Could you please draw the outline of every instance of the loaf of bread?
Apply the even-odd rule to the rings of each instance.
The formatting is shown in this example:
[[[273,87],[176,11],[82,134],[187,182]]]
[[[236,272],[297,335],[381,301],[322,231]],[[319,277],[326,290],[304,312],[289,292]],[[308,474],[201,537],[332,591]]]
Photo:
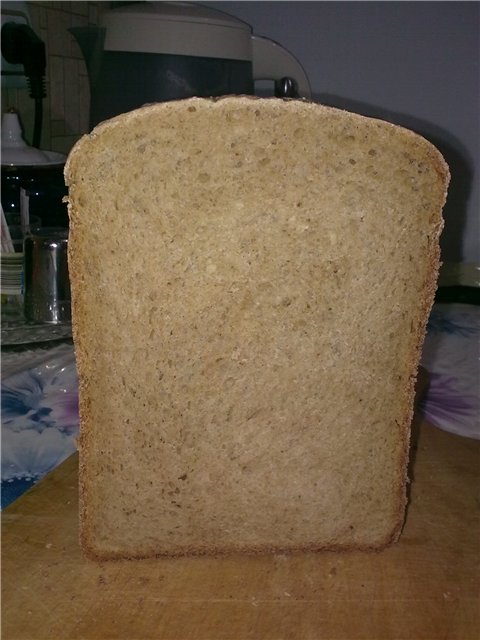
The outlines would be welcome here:
[[[73,310],[73,328],[80,387],[80,502],[81,542],[86,555],[96,559],[328,549],[381,549],[398,538],[404,520],[410,427],[418,360],[436,285],[443,206],[450,174],[440,153],[421,136],[385,122],[304,101],[227,97],[219,99],[192,99],[146,106],[103,123],[77,143],[66,164],[70,220],[69,254]]]

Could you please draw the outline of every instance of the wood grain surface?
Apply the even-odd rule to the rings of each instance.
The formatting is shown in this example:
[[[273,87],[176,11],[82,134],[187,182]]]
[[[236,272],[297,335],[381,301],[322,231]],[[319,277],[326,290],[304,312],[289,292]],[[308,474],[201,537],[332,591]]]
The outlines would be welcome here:
[[[480,442],[439,431],[425,422],[415,428],[412,441],[411,490],[406,525],[399,543],[382,553],[327,553],[246,557],[162,559],[98,564],[84,559],[78,545],[78,523],[77,456],[72,457],[2,513],[2,640],[124,639],[199,640],[287,639],[372,640],[476,640],[480,637],[479,574],[480,547],[479,494]]]

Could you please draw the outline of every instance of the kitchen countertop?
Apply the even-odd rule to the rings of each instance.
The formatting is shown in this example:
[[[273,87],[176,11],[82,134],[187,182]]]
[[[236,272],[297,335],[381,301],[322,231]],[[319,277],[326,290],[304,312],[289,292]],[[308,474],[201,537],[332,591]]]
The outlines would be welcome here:
[[[316,553],[243,557],[162,559],[97,563],[84,559],[78,545],[78,522],[77,455],[73,455],[3,512],[2,640],[100,639],[229,640],[257,639],[418,640],[475,640],[479,638],[480,620],[479,592],[480,544],[480,441],[448,433],[423,422],[416,422],[413,429],[410,501],[404,531],[399,543],[380,553]]]

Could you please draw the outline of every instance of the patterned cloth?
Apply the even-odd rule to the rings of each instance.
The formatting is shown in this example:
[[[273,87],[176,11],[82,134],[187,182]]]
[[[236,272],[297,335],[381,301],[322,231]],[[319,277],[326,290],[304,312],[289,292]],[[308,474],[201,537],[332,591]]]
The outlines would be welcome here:
[[[1,401],[2,407],[1,496],[2,509],[74,452],[76,448],[75,442],[79,428],[78,405],[78,385],[73,348],[72,344],[61,344],[49,349],[38,349],[17,353],[6,353],[2,358],[2,380]]]
[[[20,353],[5,353],[2,363],[2,476],[2,509],[75,451],[79,427],[78,408],[78,385],[72,344],[61,344],[48,349],[38,349]],[[466,437],[480,438],[479,358],[480,306],[460,304],[435,304],[430,317],[421,363],[429,373],[430,385],[419,408],[428,421],[443,429]]]
[[[426,338],[423,348],[421,364],[429,373],[429,387],[420,405],[420,410],[429,422],[447,431],[463,436],[480,439],[480,307],[467,304],[435,304],[429,319]]]

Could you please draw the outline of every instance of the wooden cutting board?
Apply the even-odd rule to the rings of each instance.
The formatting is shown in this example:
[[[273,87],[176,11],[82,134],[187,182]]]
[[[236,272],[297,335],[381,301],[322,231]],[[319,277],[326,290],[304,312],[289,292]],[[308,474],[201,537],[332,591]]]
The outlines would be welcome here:
[[[400,543],[381,553],[326,553],[248,557],[164,559],[96,564],[83,558],[78,545],[77,504],[77,457],[72,457],[3,513],[2,640],[136,639],[187,640],[299,639],[376,640],[402,639],[409,640],[477,640],[480,636],[479,569],[480,550],[479,495],[480,442],[439,431],[424,422],[414,430],[411,495],[406,524]]]

